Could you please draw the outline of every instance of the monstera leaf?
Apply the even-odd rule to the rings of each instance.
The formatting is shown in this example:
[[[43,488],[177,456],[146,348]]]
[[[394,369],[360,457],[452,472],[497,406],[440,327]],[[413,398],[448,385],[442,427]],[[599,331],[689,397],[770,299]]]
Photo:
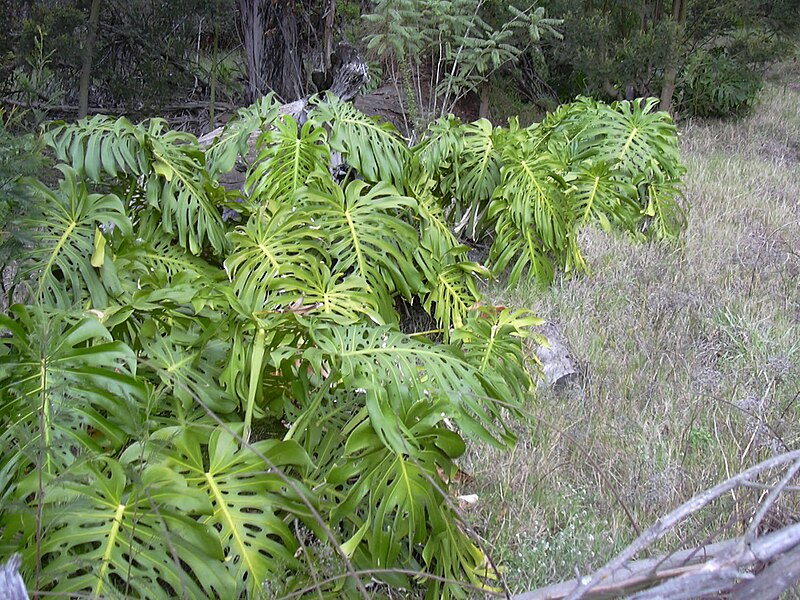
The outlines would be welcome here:
[[[355,275],[346,275],[340,272],[332,272],[324,262],[310,261],[300,273],[294,272],[282,279],[282,294],[268,302],[268,306],[277,310],[294,308],[304,314],[313,315],[320,315],[342,324],[355,323],[366,317],[377,324],[385,323],[380,314],[377,300],[370,292],[369,286],[366,281]]]
[[[151,370],[157,378],[159,386],[158,394],[175,398],[187,412],[194,409],[202,413],[208,409],[219,415],[231,414],[238,406],[236,399],[225,392],[219,381],[228,348],[228,343],[207,338],[198,327],[182,332],[176,327],[171,330],[168,336],[161,333],[152,321],[146,321],[143,325],[140,337],[143,356],[143,366]]]
[[[473,262],[463,261],[440,266],[432,276],[432,284],[429,291],[423,295],[423,306],[436,320],[443,328],[447,340],[452,328],[462,326],[469,310],[478,300],[480,296],[477,287],[476,276],[487,278],[491,275],[487,269]],[[454,254],[458,254],[462,251],[457,247]]]
[[[636,188],[633,184],[615,177],[607,164],[603,162],[593,164],[583,165],[575,169],[570,175],[570,187],[567,192],[573,218],[578,226],[597,221],[606,232],[610,231],[613,224],[617,229],[632,230],[640,215]]]
[[[546,340],[543,336],[531,333],[529,328],[541,325],[545,322],[524,309],[516,310],[500,307],[482,306],[473,310],[463,326],[453,331],[452,338],[461,348],[467,361],[487,375],[493,374],[507,397],[523,398],[529,391],[532,383],[531,374],[526,367],[525,353],[522,344],[523,339],[531,337],[540,345],[545,344]]]
[[[137,214],[140,228],[160,230],[178,240],[181,245],[195,255],[200,254],[207,242],[218,255],[223,253],[226,243],[220,209],[225,193],[211,178],[205,168],[205,156],[198,146],[197,140],[192,134],[167,130],[164,119],[154,119],[135,126],[125,119],[112,120],[106,117],[97,117],[72,125],[61,124],[50,132],[47,139],[59,158],[72,165],[76,172],[96,182],[108,177],[122,181],[121,187],[132,197],[142,196],[142,201],[133,203],[131,207]]]
[[[300,483],[291,479],[290,468],[310,465],[308,457],[299,445],[292,441],[282,442],[267,440],[240,447],[230,429],[219,427],[207,438],[192,429],[185,430],[173,439],[167,430],[161,437],[169,436],[169,445],[159,455],[164,467],[182,478],[193,493],[201,493],[211,510],[200,513],[197,520],[219,534],[225,564],[214,567],[226,572],[236,585],[225,591],[224,597],[237,597],[246,590],[255,598],[264,580],[283,578],[285,570],[296,567],[298,563],[295,553],[299,546],[290,526],[293,515],[308,515],[309,510],[297,492],[308,495]],[[135,448],[129,455],[136,456]],[[280,468],[285,475],[277,473]]]
[[[319,322],[309,330],[315,346],[305,351],[304,356],[317,372],[328,371],[337,373],[346,389],[362,394],[372,427],[376,430],[386,446],[399,453],[405,452],[414,439],[397,415],[414,403],[441,399],[447,401],[447,415],[453,417],[465,432],[499,447],[512,442],[514,436],[502,424],[500,417],[500,402],[513,405],[518,399],[501,398],[491,377],[481,373],[464,359],[456,349],[448,346],[435,346],[414,340],[390,327],[372,327],[361,325],[343,327]]]
[[[461,143],[464,147],[454,160],[451,186],[456,200],[456,205],[450,219],[455,222],[457,231],[464,231],[471,239],[476,240],[482,237],[491,222],[491,217],[487,220],[487,211],[492,197],[501,180],[501,156],[496,146],[496,138],[493,126],[488,120],[483,119],[463,126]]]
[[[90,119],[83,119],[74,124],[58,122],[45,133],[45,140],[53,149],[57,159],[96,182],[101,181],[103,174],[116,178],[130,175],[137,176],[149,171],[149,159],[144,148],[145,138],[145,130],[140,126],[134,125],[124,117],[116,119],[99,114]]]
[[[418,232],[398,215],[416,206],[412,198],[401,195],[392,185],[382,182],[372,187],[365,182],[356,180],[349,183],[344,190],[336,187],[326,192],[309,187],[302,193],[304,205],[314,217],[314,221],[328,242],[330,255],[336,261],[332,268],[339,272],[351,272],[366,282],[380,304],[383,313],[392,313],[391,296],[397,293],[408,299],[422,286],[419,274],[410,259],[418,240]]]
[[[205,151],[207,171],[212,178],[232,170],[236,164],[237,160],[246,158],[249,152],[249,142],[251,135],[255,132],[262,131],[272,123],[277,115],[280,104],[275,98],[274,94],[270,93],[258,100],[250,106],[239,110],[224,127],[220,135],[214,139],[210,146]]]
[[[164,132],[164,121],[153,120],[147,130],[147,142],[152,158],[151,169],[158,176],[150,176],[145,187],[146,207],[139,216],[145,228],[148,221],[157,223],[163,231],[177,239],[178,243],[193,254],[201,254],[207,242],[217,255],[222,255],[227,247],[220,207],[225,197],[223,190],[209,176],[204,167],[205,156],[198,146],[196,138],[192,135],[173,131]]]
[[[313,212],[303,209],[297,210],[285,205],[272,214],[264,206],[249,218],[247,224],[238,228],[229,236],[235,247],[225,263],[226,270],[230,276],[233,288],[239,301],[255,310],[262,310],[270,294],[282,294],[286,278],[299,278],[310,262],[327,261],[327,253],[321,240],[328,232],[314,224]]]
[[[54,595],[88,594],[93,598],[115,598],[132,597],[163,599],[178,597],[201,599],[229,595],[235,584],[229,573],[219,567],[223,554],[219,538],[213,530],[191,518],[186,514],[211,514],[213,509],[208,499],[197,489],[188,485],[183,476],[164,467],[148,467],[135,479],[126,476],[122,465],[114,459],[104,459],[75,470],[67,481],[47,489],[43,514],[48,533],[41,540],[31,539],[23,553],[27,570],[32,573],[39,557],[43,568],[37,578],[41,589]]]
[[[450,474],[453,469],[453,460],[464,452],[466,446],[459,436],[445,427],[442,422],[449,408],[446,401],[419,402],[402,409],[397,417],[409,437],[405,452],[398,452],[386,447],[370,421],[362,421],[349,431],[343,457],[327,477],[327,484],[345,490],[331,514],[331,520],[347,522],[353,534],[342,546],[359,564],[391,567],[417,561],[422,563],[426,571],[450,580],[467,581],[480,585],[480,568],[485,560],[484,555],[458,526],[447,498],[447,485],[438,473]],[[450,591],[434,584],[428,588],[428,598],[447,598]],[[403,576],[385,575],[387,581],[395,585],[407,587],[408,583]]]
[[[0,338],[0,423],[3,427],[1,460],[4,472],[12,462],[19,476],[40,469],[47,475],[57,474],[80,458],[120,449],[137,428],[135,402],[143,397],[143,388],[132,376],[135,355],[126,345],[114,340],[94,315],[71,316],[38,308],[16,305],[11,308],[12,317],[0,315],[0,326],[12,336]]]
[[[58,168],[64,176],[55,192],[37,182],[32,184],[42,203],[42,214],[25,222],[33,231],[34,247],[23,262],[22,274],[33,279],[33,298],[38,302],[66,309],[90,300],[93,305],[103,307],[108,301],[108,294],[99,270],[109,259],[104,252],[106,241],[103,231],[114,227],[124,235],[131,235],[131,224],[125,213],[122,201],[114,195],[91,194],[74,169],[61,164]]]
[[[591,109],[587,110],[583,116],[585,122],[593,124],[584,130],[581,137],[586,152],[590,152],[607,160],[617,169],[629,175],[644,172],[655,164],[667,175],[679,175],[681,170],[677,144],[677,133],[669,113],[655,110],[659,101],[655,97],[641,100],[617,102],[609,105],[593,101],[585,101],[593,104],[596,116],[591,114]]]
[[[259,139],[260,153],[247,177],[246,188],[251,201],[268,206],[272,212],[290,204],[293,194],[307,182],[309,176],[315,172],[326,172],[330,161],[330,150],[327,145],[325,129],[316,125],[313,121],[307,121],[298,132],[297,122],[290,116],[285,116],[274,123],[274,128],[263,133]]]
[[[524,144],[517,148],[508,147],[506,154],[506,162],[502,169],[503,182],[496,195],[488,213],[490,219],[496,220],[495,232],[496,236],[491,249],[492,266],[496,273],[502,273],[508,266],[512,266],[509,278],[510,283],[515,284],[525,275],[545,285],[552,281],[554,261],[562,265],[566,263],[565,256],[574,241],[574,225],[564,193],[565,183],[559,172],[559,163],[547,153],[531,154],[525,151],[528,145]]]
[[[367,117],[352,105],[329,93],[324,100],[318,103],[310,115],[310,119],[330,127],[330,145],[333,150],[342,154],[346,162],[355,169],[370,183],[389,182],[402,192],[405,184],[404,174],[409,155],[408,147],[392,125],[385,123],[380,123],[376,117]]]

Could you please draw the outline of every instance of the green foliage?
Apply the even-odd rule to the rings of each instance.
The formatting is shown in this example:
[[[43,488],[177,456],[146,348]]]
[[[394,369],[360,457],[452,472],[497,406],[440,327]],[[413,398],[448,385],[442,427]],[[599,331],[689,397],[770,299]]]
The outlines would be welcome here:
[[[738,61],[724,51],[712,52],[701,50],[691,56],[682,75],[682,85],[683,101],[681,105],[689,114],[704,117],[719,117],[743,115],[750,111],[762,86],[761,80],[749,66]]]
[[[0,110],[0,261],[4,264],[11,254],[15,254],[18,250],[23,232],[14,228],[15,222],[30,208],[32,201],[30,188],[24,184],[24,178],[39,173],[46,163],[41,152],[41,141],[33,135],[14,135],[9,129],[9,124],[15,120],[16,114],[7,114]]]
[[[431,136],[410,149],[395,132],[336,100],[320,101],[304,125],[279,115],[269,99],[243,111],[206,150],[190,135],[165,130],[162,120],[138,124],[101,117],[51,128],[46,138],[60,163],[58,190],[30,181],[38,206],[34,243],[17,283],[29,302],[0,317],[0,454],[0,549],[23,553],[26,578],[41,591],[113,597],[260,597],[265,581],[281,581],[291,591],[318,580],[308,562],[327,543],[356,569],[403,568],[436,575],[427,586],[428,598],[464,598],[462,582],[489,587],[492,577],[479,542],[458,517],[448,484],[468,437],[505,449],[515,442],[507,419],[516,415],[531,390],[536,366],[526,367],[522,342],[541,321],[525,311],[481,306],[478,278],[491,276],[452,232],[457,219],[472,236],[495,234],[489,267],[515,281],[530,277],[546,284],[557,270],[583,267],[575,235],[589,223],[667,237],[677,235],[681,223],[672,218],[681,171],[672,123],[648,101],[607,106],[584,98],[529,128],[494,128],[486,121],[462,126],[454,117],[432,124]],[[249,136],[262,128],[243,194],[220,188],[217,177],[243,159]],[[433,331],[401,333],[397,302],[422,306],[435,324]],[[343,183],[334,180],[329,164],[339,151],[351,168]],[[322,585],[323,595],[353,594],[353,581]],[[227,223],[220,215],[235,199],[243,221]],[[379,578],[407,589],[415,582],[397,572]]]
[[[216,27],[222,40],[236,40],[235,8],[230,0],[177,0],[168,4],[153,3],[146,0],[132,0],[120,6],[101,2],[94,55],[104,59],[93,61],[90,106],[122,106],[148,114],[150,107],[164,105],[208,92],[208,68],[200,64]],[[10,88],[16,99],[26,101],[74,104],[85,45],[91,1],[72,2],[34,2],[14,5],[6,13],[20,14],[12,22],[8,32],[16,64],[16,78],[23,83],[30,82],[21,95],[19,85]],[[218,88],[217,97],[237,92],[236,84]],[[50,57],[50,64],[43,70],[41,56]],[[230,43],[223,46],[226,53],[235,45]]]
[[[488,264],[497,275],[507,272],[511,284],[527,279],[549,284],[558,268],[569,271],[586,269],[577,242],[579,229],[596,222],[608,231],[614,228],[659,238],[676,239],[686,222],[676,190],[684,170],[678,155],[676,130],[668,115],[655,110],[657,99],[607,104],[580,97],[575,103],[563,106],[540,123],[521,130],[513,121],[509,129],[492,128],[488,120],[462,126],[442,119],[431,126],[431,136],[417,146],[422,177],[432,178],[451,219],[470,239],[477,240],[494,231]]]
[[[393,83],[401,85],[409,101],[408,114],[422,125],[453,110],[457,102],[489,80],[500,68],[530,54],[538,54],[542,38],[560,38],[561,34],[555,29],[562,21],[545,17],[545,8],[532,6],[523,11],[509,5],[472,0],[456,0],[444,2],[437,0],[383,0],[376,2],[372,13],[362,16],[368,27],[367,49],[387,65]]]
[[[796,42],[796,33],[800,24],[800,13],[792,0],[767,0],[760,2],[745,0],[683,0],[668,3],[657,0],[622,0],[600,3],[589,0],[547,0],[542,4],[550,15],[563,18],[564,38],[544,46],[544,65],[537,70],[559,91],[561,98],[572,98],[576,94],[589,94],[598,98],[629,99],[639,96],[661,96],[675,84],[675,73],[681,98],[678,109],[699,116],[736,116],[746,112],[752,104],[768,63],[785,59]]]

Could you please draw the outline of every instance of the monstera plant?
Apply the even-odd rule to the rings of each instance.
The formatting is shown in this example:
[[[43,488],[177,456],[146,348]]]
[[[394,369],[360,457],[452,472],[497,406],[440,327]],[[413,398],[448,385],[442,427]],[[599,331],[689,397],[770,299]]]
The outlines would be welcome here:
[[[490,588],[497,574],[450,497],[449,482],[468,438],[503,448],[515,443],[507,423],[530,392],[536,364],[526,364],[522,341],[540,321],[528,312],[481,304],[480,279],[498,276],[547,284],[556,271],[584,268],[576,236],[581,227],[594,223],[644,236],[676,237],[683,222],[676,192],[681,174],[672,123],[648,101],[604,105],[582,98],[529,128],[496,128],[486,121],[465,125],[452,118],[435,122],[419,144],[411,148],[395,131],[331,97],[318,100],[303,124],[281,115],[271,97],[241,111],[209,148],[188,134],[171,131],[158,119],[137,125],[100,116],[74,124],[55,124],[45,133],[62,179],[53,189],[31,180],[39,208],[27,223],[35,245],[22,260],[15,295],[26,299],[0,318],[0,554],[22,553],[24,578],[37,592],[115,598],[253,598],[308,593],[325,597],[367,595],[376,581],[403,588],[425,586],[429,598],[466,597],[466,585]],[[401,317],[400,306],[420,307],[435,325],[416,332]],[[225,190],[218,179],[241,162],[248,168],[244,190]],[[492,243],[487,266],[470,261],[468,242],[482,238]],[[350,169],[342,182],[330,175],[333,156],[341,156]],[[247,143],[253,131],[261,131],[253,161]]]

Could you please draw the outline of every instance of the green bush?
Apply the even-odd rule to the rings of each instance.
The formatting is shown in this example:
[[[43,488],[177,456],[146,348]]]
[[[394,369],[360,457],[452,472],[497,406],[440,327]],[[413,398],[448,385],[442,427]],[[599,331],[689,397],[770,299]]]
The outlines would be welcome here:
[[[749,66],[738,61],[722,49],[714,51],[699,50],[689,58],[681,77],[681,109],[692,115],[706,117],[740,116],[751,110],[762,87],[762,79]]]
[[[20,216],[31,208],[33,200],[30,188],[24,182],[25,177],[38,175],[45,162],[42,152],[40,140],[32,134],[18,135],[9,132],[4,122],[2,111],[0,111],[0,263],[4,264],[9,258],[19,250],[20,233],[14,225]]]
[[[46,593],[159,598],[255,597],[307,588],[332,596],[355,597],[361,584],[357,577],[324,578],[360,569],[386,584],[406,589],[424,581],[428,598],[466,598],[465,584],[491,588],[493,573],[479,538],[463,526],[448,485],[469,438],[506,449],[515,443],[509,424],[532,390],[535,367],[524,364],[523,341],[541,321],[527,311],[481,305],[477,278],[489,275],[452,233],[453,222],[475,220],[473,230],[495,230],[494,268],[547,283],[556,269],[578,266],[577,230],[588,223],[671,237],[681,229],[675,196],[682,171],[670,118],[653,110],[654,100],[608,106],[584,99],[526,129],[438,120],[422,143],[411,149],[391,126],[382,125],[335,98],[317,102],[304,125],[278,113],[278,103],[268,98],[241,112],[205,150],[191,134],[167,130],[161,119],[138,124],[100,116],[71,125],[58,123],[46,135],[63,176],[56,189],[32,183],[42,215],[26,222],[36,246],[21,261],[19,285],[26,286],[29,305],[14,305],[0,324],[0,518],[0,553],[21,552],[26,580]],[[219,176],[247,158],[248,138],[258,130],[257,157],[249,166],[244,195],[220,187]],[[434,331],[401,332],[397,305],[419,303],[435,323]],[[353,170],[340,184],[328,170],[333,152],[340,153]],[[222,219],[222,209],[235,207],[242,217],[239,225]]]

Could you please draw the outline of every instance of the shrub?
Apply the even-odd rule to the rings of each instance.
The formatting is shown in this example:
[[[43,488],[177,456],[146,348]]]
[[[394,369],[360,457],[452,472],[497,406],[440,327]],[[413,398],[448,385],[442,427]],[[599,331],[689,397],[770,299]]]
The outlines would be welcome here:
[[[681,108],[689,114],[704,117],[740,116],[751,110],[762,86],[762,80],[749,66],[738,61],[722,49],[713,51],[699,50],[689,58],[681,79],[681,89],[682,95]]]
[[[525,365],[522,342],[541,321],[525,311],[481,305],[476,278],[489,274],[451,232],[452,218],[474,217],[473,231],[494,229],[503,251],[492,250],[495,269],[547,282],[556,268],[577,266],[576,229],[591,221],[644,234],[677,235],[674,198],[681,171],[672,124],[647,101],[606,106],[583,99],[530,128],[494,129],[486,120],[464,126],[451,119],[435,123],[428,138],[412,149],[392,130],[333,98],[318,102],[302,126],[268,98],[241,112],[207,150],[192,135],[168,130],[160,119],[138,124],[101,117],[52,127],[46,136],[63,175],[56,190],[34,182],[42,217],[26,224],[34,233],[35,249],[24,260],[19,285],[27,288],[28,305],[15,305],[0,321],[8,336],[0,339],[0,551],[23,553],[25,577],[40,591],[114,596],[257,597],[277,587],[351,596],[365,590],[357,575],[319,582],[317,562],[343,572],[364,569],[386,584],[409,588],[408,569],[427,581],[428,598],[466,597],[465,584],[486,588],[495,575],[478,539],[461,522],[447,488],[468,437],[505,449],[515,442],[508,424],[531,390],[534,369]],[[246,158],[250,133],[260,130],[256,159],[249,164],[244,195],[218,186],[219,176]],[[418,302],[437,323],[434,331],[401,333],[396,305]],[[340,185],[328,170],[333,152],[341,153],[353,171]],[[223,207],[235,207],[242,219],[238,226],[221,218]]]

